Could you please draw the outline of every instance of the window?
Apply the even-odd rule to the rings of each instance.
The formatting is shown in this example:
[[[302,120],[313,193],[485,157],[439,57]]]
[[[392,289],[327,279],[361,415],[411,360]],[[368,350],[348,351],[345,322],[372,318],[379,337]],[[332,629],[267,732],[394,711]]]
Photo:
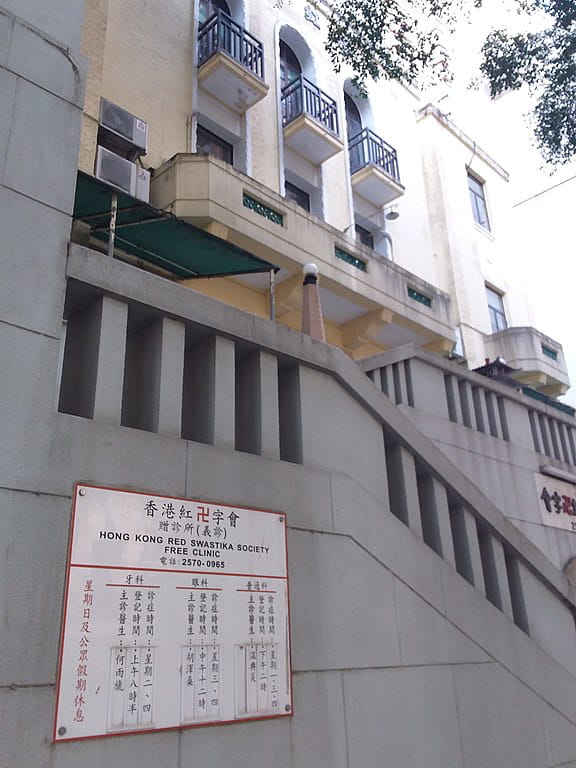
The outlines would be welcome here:
[[[301,76],[302,71],[300,63],[294,51],[282,40],[280,40],[280,67],[281,87],[283,88],[295,81]]]
[[[508,327],[504,308],[503,297],[504,295],[486,285],[486,292],[492,331],[494,333],[504,330]]]
[[[225,0],[200,0],[199,5],[199,25],[201,25],[216,13],[218,9],[230,16],[230,10]]]
[[[372,233],[368,230],[357,224],[355,226],[356,239],[360,241],[364,245],[374,250],[374,239]]]
[[[490,228],[484,191],[484,184],[468,172],[468,184],[473,214],[475,222],[490,232]]]
[[[206,129],[198,125],[197,130],[197,152],[207,153],[230,164],[233,164],[233,149],[232,145],[217,136]]]
[[[296,203],[300,207],[309,212],[310,210],[310,198],[309,194],[295,185],[285,180],[285,197],[289,200]]]
[[[362,131],[362,121],[360,113],[352,98],[345,91],[344,96],[347,130],[347,134],[349,139],[355,136]]]

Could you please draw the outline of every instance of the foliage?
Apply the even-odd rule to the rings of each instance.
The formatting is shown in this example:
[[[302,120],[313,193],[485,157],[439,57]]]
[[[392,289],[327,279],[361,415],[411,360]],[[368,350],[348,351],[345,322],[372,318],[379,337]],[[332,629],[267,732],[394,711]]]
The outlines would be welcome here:
[[[510,35],[500,30],[492,32],[484,43],[481,70],[488,80],[492,97],[496,97],[507,90],[516,90],[527,84],[535,94],[536,101],[533,113],[535,134],[538,146],[545,160],[553,164],[565,163],[576,155],[576,6],[573,0],[534,0],[530,3],[523,1],[522,6],[528,12],[544,11],[548,14],[547,25],[539,31]]]
[[[449,26],[455,22],[458,11],[462,10],[463,0],[412,0],[409,6],[396,0],[341,0],[333,4],[329,24],[326,48],[337,71],[344,65],[351,67],[355,74],[355,82],[361,92],[365,90],[367,79],[397,79],[412,85],[420,81],[423,74],[427,73],[433,78],[446,78],[448,74],[448,60],[446,50],[442,43],[441,30],[426,21],[432,19]],[[478,6],[482,0],[476,0]]]
[[[427,81],[451,79],[448,54],[443,44],[458,21],[482,5],[483,0],[411,0],[407,3],[397,0],[334,0],[329,21],[326,48],[337,71],[344,65],[352,68],[359,91],[364,93],[368,80],[393,79],[420,86]],[[540,15],[545,21],[537,30],[518,34],[510,34],[502,30],[492,31],[483,45],[481,71],[487,79],[493,98],[508,90],[516,90],[527,84],[536,97],[533,115],[537,142],[544,159],[554,164],[566,162],[576,156],[576,0],[515,0],[520,13]]]

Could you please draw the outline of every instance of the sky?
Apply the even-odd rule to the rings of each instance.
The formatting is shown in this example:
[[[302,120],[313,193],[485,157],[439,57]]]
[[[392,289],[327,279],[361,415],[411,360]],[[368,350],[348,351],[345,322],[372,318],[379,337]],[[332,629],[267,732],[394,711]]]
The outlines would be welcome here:
[[[510,262],[510,274],[517,275],[527,295],[534,327],[562,344],[573,387],[562,400],[576,408],[576,335],[573,330],[571,307],[576,307],[576,268],[574,228],[576,193],[576,161],[555,169],[546,167],[534,144],[529,124],[530,96],[525,90],[505,95],[489,103],[487,88],[483,85],[477,90],[469,89],[470,82],[477,72],[481,42],[492,26],[522,29],[523,21],[500,0],[486,0],[484,10],[474,13],[473,21],[461,23],[454,39],[454,82],[448,94],[439,104],[442,111],[450,112],[450,118],[510,173],[510,190],[513,203],[512,220],[517,246],[506,255]]]

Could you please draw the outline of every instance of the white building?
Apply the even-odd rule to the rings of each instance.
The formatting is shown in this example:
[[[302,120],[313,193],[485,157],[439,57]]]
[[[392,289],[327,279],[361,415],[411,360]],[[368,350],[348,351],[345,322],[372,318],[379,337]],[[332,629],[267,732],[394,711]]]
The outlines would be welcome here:
[[[335,75],[322,45],[327,21],[321,12],[301,2],[287,3],[266,14],[255,4],[200,2],[199,19],[221,12],[196,34],[196,20],[178,3],[161,12],[125,4],[89,3],[82,48],[90,61],[80,168],[93,173],[102,96],[149,124],[148,152],[143,164],[152,169],[151,202],[281,267],[276,279],[276,320],[299,329],[301,265],[312,260],[319,264],[328,341],[358,358],[409,343],[446,355],[455,347],[472,369],[499,355],[521,371],[522,380],[548,395],[564,394],[569,384],[560,344],[534,331],[528,307],[509,269],[515,234],[509,230],[510,208],[507,173],[476,136],[468,136],[439,111],[396,82],[371,86],[369,99],[360,98],[346,75]],[[268,312],[267,278],[223,281],[193,281],[190,286],[264,317]]]

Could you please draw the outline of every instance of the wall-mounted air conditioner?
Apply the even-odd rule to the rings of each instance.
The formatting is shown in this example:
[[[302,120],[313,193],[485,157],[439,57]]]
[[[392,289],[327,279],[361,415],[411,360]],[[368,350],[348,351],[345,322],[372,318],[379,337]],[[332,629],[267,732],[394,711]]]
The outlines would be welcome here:
[[[147,150],[148,127],[146,123],[115,104],[102,97],[100,105],[100,113],[98,139],[98,144],[103,145],[108,149],[125,158],[133,160],[145,154]]]
[[[150,173],[129,160],[119,156],[100,145],[97,150],[95,174],[97,178],[134,197],[144,202],[149,202],[150,178]]]

